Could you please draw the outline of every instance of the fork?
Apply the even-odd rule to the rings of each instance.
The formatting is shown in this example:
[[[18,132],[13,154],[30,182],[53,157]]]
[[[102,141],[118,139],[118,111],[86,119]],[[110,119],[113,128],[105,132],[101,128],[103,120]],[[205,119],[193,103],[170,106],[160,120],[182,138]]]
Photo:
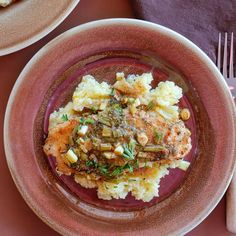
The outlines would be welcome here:
[[[228,62],[228,35],[226,32],[224,35],[223,61],[223,64],[221,64],[222,55],[221,52],[222,51],[221,46],[221,38],[222,36],[220,32],[219,36],[218,47],[217,65],[218,69],[222,72],[224,78],[229,87],[234,98],[236,97],[236,79],[234,76],[234,69],[233,58],[234,54],[233,45],[233,33],[231,33],[231,36],[229,52],[229,65]],[[227,229],[231,232],[236,233],[236,173],[234,173],[233,177],[230,184],[226,194],[226,223]]]

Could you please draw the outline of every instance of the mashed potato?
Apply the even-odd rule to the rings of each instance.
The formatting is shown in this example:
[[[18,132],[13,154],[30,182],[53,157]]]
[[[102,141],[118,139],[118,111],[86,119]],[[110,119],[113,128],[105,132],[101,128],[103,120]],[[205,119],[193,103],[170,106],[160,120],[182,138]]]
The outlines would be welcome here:
[[[123,77],[114,84],[114,88],[124,93],[129,94],[136,97],[142,96],[149,92],[149,91],[151,88],[151,86],[150,85],[153,79],[152,74],[150,73],[144,73],[141,75],[129,75],[127,79],[124,78],[126,77]]]
[[[54,128],[59,124],[64,122],[64,120],[62,120],[63,115],[65,116],[69,119],[74,116],[75,112],[73,108],[73,104],[74,103],[70,102],[64,107],[58,109],[60,110],[56,111],[55,110],[52,114],[51,112],[50,118],[49,127],[48,129],[50,130]]]
[[[118,75],[121,73],[117,73],[117,77],[121,79],[114,84],[114,88],[120,91],[131,95],[131,97],[136,97],[140,98],[141,104],[147,105],[148,103],[153,102],[153,104],[156,108],[156,111],[160,113],[164,117],[168,119],[177,119],[179,114],[177,106],[173,104],[177,104],[182,96],[182,89],[174,84],[174,82],[168,81],[164,82],[160,82],[155,89],[151,89],[151,83],[153,80],[152,73],[145,73],[141,75],[129,75],[127,79],[124,77]],[[76,89],[73,95],[73,109],[77,111],[81,111],[85,108],[100,108],[103,104],[103,108],[105,108],[109,99],[112,90],[111,86],[104,82],[100,84],[95,80],[93,76],[88,75],[83,77],[81,82]]]
[[[169,166],[161,166],[163,167],[158,166],[158,167],[152,169],[151,173],[149,172],[140,174],[132,175],[128,174],[125,178],[121,178],[117,179],[117,183],[107,182],[103,182],[102,184],[98,184],[98,197],[102,199],[110,200],[113,198],[118,199],[120,198],[124,200],[130,191],[131,195],[135,197],[135,199],[145,201],[143,202],[148,202],[154,198],[159,196],[158,191],[161,178],[168,174],[169,172],[167,168]]]
[[[88,108],[92,108],[92,107],[96,108],[100,108],[101,105],[107,103],[109,99],[111,92],[111,86],[109,85],[105,82],[99,83],[95,80],[93,76],[89,75],[83,77],[81,82],[76,89],[73,95],[73,109],[76,111],[82,111],[84,107]]]

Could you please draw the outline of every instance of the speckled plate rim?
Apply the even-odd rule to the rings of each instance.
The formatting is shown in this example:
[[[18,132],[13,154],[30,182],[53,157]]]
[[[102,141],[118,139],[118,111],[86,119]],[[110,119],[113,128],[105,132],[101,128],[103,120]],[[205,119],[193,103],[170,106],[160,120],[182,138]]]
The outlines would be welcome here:
[[[192,52],[200,57],[203,62],[207,64],[212,73],[221,87],[225,98],[234,119],[232,126],[234,129],[236,125],[236,112],[232,96],[225,81],[215,65],[204,52],[188,39],[176,32],[163,26],[149,22],[134,19],[118,18],[113,19],[105,19],[86,23],[71,29],[58,36],[47,44],[35,54],[25,67],[19,76],[13,88],[9,98],[5,114],[4,125],[4,145],[7,162],[13,179],[19,191],[26,202],[33,211],[48,225],[58,232],[66,235],[70,234],[67,229],[58,224],[54,219],[46,220],[43,214],[30,196],[19,187],[18,182],[19,181],[11,164],[14,159],[9,145],[10,141],[8,136],[8,132],[10,113],[11,108],[15,97],[21,84],[24,80],[25,75],[29,72],[30,68],[36,63],[39,58],[42,58],[47,51],[52,48],[64,39],[70,36],[89,29],[100,26],[104,26],[112,24],[124,23],[130,25],[137,25],[152,29],[158,29],[162,33],[171,37],[182,43],[187,47],[192,50]],[[202,212],[186,226],[176,231],[173,235],[181,235],[186,234],[202,222],[211,212],[217,205],[226,191],[232,178],[235,167],[235,161],[232,161],[229,167],[230,171],[225,174],[224,178],[219,186],[218,191],[214,195],[209,203]],[[235,144],[235,128],[234,130],[234,139],[231,144]],[[231,148],[235,151],[235,145]]]
[[[2,56],[7,55],[25,48],[28,46],[29,46],[36,42],[48,34],[53,30],[61,23],[65,20],[65,19],[72,11],[80,1],[81,0],[72,0],[72,1],[68,6],[66,10],[58,17],[53,21],[45,28],[43,29],[33,36],[29,38],[28,39],[18,43],[13,46],[2,49],[0,49],[0,56]]]

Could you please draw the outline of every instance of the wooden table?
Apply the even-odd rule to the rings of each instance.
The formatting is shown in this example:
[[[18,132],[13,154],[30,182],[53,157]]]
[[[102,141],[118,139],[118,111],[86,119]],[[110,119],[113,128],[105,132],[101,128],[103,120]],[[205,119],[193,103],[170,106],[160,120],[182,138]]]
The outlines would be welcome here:
[[[18,52],[6,56],[0,57],[0,129],[2,135],[3,133],[3,126],[5,110],[8,98],[15,81],[23,68],[35,53],[48,42],[58,35],[71,28],[86,22],[105,18],[124,17],[134,18],[131,6],[128,0],[82,0],[76,8],[64,22],[52,32],[38,42]],[[0,185],[1,189],[0,194],[0,235],[6,236],[41,235],[46,236],[48,235],[53,236],[58,234],[41,221],[29,208],[20,195],[12,180],[10,173],[8,169],[5,157],[3,144],[3,134],[0,139]],[[225,196],[212,213],[197,227],[187,235],[195,236],[200,235],[202,236],[207,235],[221,236],[224,235],[234,235],[226,231],[225,218]]]

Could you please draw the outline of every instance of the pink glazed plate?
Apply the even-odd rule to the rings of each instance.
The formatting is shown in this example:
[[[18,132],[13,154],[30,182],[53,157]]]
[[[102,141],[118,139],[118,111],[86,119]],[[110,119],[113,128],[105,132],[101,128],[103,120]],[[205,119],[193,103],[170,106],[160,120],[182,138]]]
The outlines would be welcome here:
[[[79,0],[51,0],[47,1],[29,0],[21,0],[9,6],[4,8],[0,6],[0,56],[8,54],[17,51],[26,47],[32,44],[40,39],[46,35],[59,25],[70,13],[75,7],[78,4]]]
[[[4,138],[5,150],[10,171],[15,182],[24,199],[35,213],[46,223],[61,234],[70,235],[97,235],[118,233],[124,235],[183,235],[195,227],[212,211],[224,194],[231,179],[235,164],[235,110],[233,101],[229,91],[221,75],[213,63],[200,49],[187,39],[173,31],[162,26],[138,20],[128,19],[108,19],[89,23],[74,28],[62,34],[42,48],[30,61],[26,66],[19,77],[12,91],[7,107],[4,126]],[[82,189],[68,178],[64,176],[58,176],[54,170],[54,161],[48,161],[42,149],[47,131],[48,114],[69,101],[74,90],[83,75],[91,74],[100,80],[111,81],[117,71],[123,71],[127,73],[141,73],[145,71],[152,71],[155,79],[154,84],[167,79],[175,81],[184,91],[184,99],[180,102],[189,107],[192,114],[192,118],[187,125],[192,132],[193,148],[190,154],[186,157],[192,164],[186,173],[171,170],[169,175],[161,181],[160,196],[147,204],[134,200],[130,195],[126,200],[103,201],[96,198],[95,192]]]

